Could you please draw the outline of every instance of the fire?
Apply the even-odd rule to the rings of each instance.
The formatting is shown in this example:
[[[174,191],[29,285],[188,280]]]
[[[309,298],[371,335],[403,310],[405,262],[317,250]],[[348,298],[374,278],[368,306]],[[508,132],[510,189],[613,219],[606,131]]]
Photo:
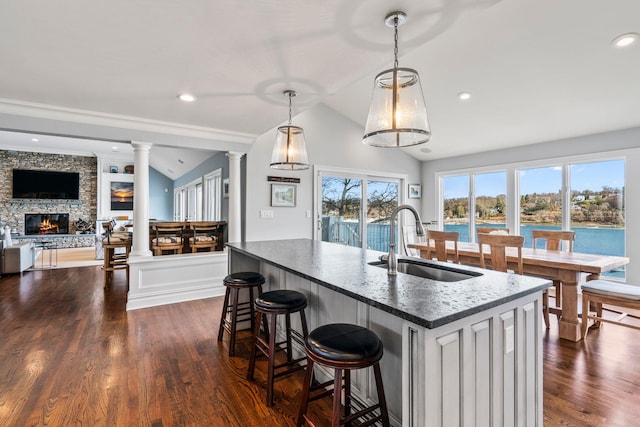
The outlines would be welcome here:
[[[58,224],[56,223],[52,223],[48,218],[44,218],[46,219],[43,219],[39,227],[40,234],[41,233],[57,233],[58,229]]]

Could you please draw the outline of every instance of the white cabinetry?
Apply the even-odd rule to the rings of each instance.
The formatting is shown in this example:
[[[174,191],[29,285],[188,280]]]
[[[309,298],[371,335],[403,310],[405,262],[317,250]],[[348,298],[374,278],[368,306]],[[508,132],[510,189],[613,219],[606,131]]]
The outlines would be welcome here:
[[[113,210],[111,204],[111,191],[112,183],[128,183],[132,184],[134,181],[134,175],[130,173],[125,173],[125,167],[133,165],[133,159],[123,158],[112,159],[102,158],[98,158],[98,165],[97,218],[112,218],[118,216],[125,216],[132,218],[133,214],[133,210]],[[112,168],[118,169],[118,172],[111,172]]]
[[[428,329],[406,322],[403,328],[403,426],[542,426],[542,368],[541,301],[540,296],[535,294],[435,329]]]

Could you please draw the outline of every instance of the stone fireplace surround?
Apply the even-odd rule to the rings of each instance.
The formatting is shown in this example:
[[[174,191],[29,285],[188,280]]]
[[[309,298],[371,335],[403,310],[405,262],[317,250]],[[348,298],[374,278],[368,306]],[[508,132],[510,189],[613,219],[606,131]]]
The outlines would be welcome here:
[[[46,235],[47,238],[55,238],[59,248],[93,246],[95,242],[95,236],[91,234],[84,234],[76,235],[75,222],[79,219],[95,221],[97,214],[97,161],[95,157],[27,152],[8,150],[0,150],[0,182],[7,183],[0,187],[0,226],[8,225],[13,232],[12,241],[31,241],[35,238],[40,238],[44,235],[25,236],[25,214],[32,213],[52,214],[69,213],[69,227],[68,234]],[[12,199],[12,172],[13,168],[66,171],[75,171],[80,173],[80,198],[76,200],[48,200]]]

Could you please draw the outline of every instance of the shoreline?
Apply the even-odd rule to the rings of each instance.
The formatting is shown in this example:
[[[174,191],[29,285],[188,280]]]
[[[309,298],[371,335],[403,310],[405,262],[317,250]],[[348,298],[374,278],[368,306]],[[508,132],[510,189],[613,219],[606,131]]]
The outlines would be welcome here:
[[[602,229],[624,229],[624,226],[608,225],[593,223],[585,223],[572,227],[573,228]],[[531,223],[521,223],[521,226],[532,226],[555,227],[561,227],[561,224],[539,223]],[[485,222],[483,223],[476,223],[476,226],[481,226],[504,225],[504,223],[497,223]],[[468,222],[444,222],[443,225],[468,225]]]

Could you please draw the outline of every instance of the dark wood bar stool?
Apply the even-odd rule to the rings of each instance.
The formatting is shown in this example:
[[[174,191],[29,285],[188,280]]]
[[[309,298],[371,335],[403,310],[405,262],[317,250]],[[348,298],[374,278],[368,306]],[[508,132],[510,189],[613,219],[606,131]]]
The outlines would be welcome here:
[[[253,306],[254,294],[254,288],[258,289],[258,295],[262,295],[262,286],[265,282],[264,276],[256,272],[237,272],[226,276],[223,282],[226,288],[218,335],[218,342],[222,341],[225,329],[229,333],[230,337],[229,352],[229,356],[235,356],[235,347],[237,328],[237,323],[243,321],[249,320],[251,323],[251,331],[254,331],[254,310]],[[249,301],[245,302],[239,303],[239,291],[242,289],[249,289]]]
[[[268,373],[266,403],[269,407],[273,405],[274,379],[287,375],[304,368],[300,363],[307,357],[293,359],[292,344],[292,333],[290,315],[299,311],[301,320],[303,339],[307,338],[308,330],[304,310],[308,304],[305,295],[299,292],[290,290],[276,290],[264,293],[255,299],[255,313],[254,334],[255,344],[252,349],[247,374],[247,379],[253,379],[257,349],[268,358]],[[286,341],[276,342],[276,323],[278,315],[285,315],[286,329]],[[265,322],[269,321],[270,325],[269,329],[270,333],[264,338],[259,334],[261,317],[265,317]],[[276,352],[286,351],[286,362],[276,364]]]
[[[375,333],[363,327],[350,324],[330,324],[316,328],[310,333],[305,341],[307,353],[307,369],[302,392],[302,398],[297,423],[299,427],[304,425],[305,420],[309,421],[306,416],[308,402],[333,394],[332,426],[348,425],[355,420],[369,414],[373,416],[374,411],[380,409],[380,414],[364,421],[359,425],[368,426],[380,421],[384,427],[390,425],[379,364],[383,354],[383,344]],[[379,403],[351,414],[351,385],[350,370],[366,368],[373,367]],[[325,383],[312,386],[314,363],[335,369],[334,380]],[[345,395],[344,400],[344,418],[340,414],[343,374]],[[333,381],[333,389],[326,389]],[[310,397],[313,392],[314,396]]]

